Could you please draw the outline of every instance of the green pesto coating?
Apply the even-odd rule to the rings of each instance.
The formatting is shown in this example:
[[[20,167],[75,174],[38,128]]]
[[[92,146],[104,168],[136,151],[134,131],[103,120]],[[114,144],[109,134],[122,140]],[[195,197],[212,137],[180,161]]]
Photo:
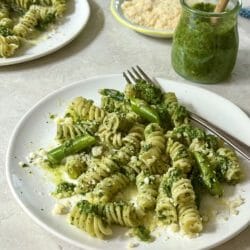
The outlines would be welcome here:
[[[188,79],[196,82],[207,83],[216,83],[225,80],[230,74],[235,64],[238,48],[237,16],[234,12],[223,17],[221,17],[214,23],[210,17],[199,13],[195,14],[188,10],[184,9],[178,25],[175,32],[172,49],[172,64],[176,72]],[[210,4],[201,4],[199,3],[193,6],[193,9],[200,10],[204,12],[213,12],[214,6]]]
[[[137,236],[141,241],[149,242],[152,241],[152,236],[150,234],[150,230],[148,230],[145,226],[141,225],[140,226],[133,228],[133,235]]]
[[[75,184],[67,182],[62,182],[58,184],[55,191],[53,192],[52,193],[53,196],[60,199],[63,198],[69,197],[75,194],[74,193]]]
[[[135,93],[135,97],[143,100],[149,104],[157,104],[161,102],[162,98],[162,93],[161,89],[152,84],[147,82],[143,80],[137,80],[135,85],[134,86]]]

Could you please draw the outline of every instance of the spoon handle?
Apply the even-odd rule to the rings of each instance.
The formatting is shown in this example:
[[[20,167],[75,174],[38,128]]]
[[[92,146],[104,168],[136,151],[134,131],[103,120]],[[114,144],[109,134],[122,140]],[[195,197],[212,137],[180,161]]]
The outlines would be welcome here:
[[[219,0],[214,10],[215,13],[219,13],[224,11],[229,1],[230,0]]]

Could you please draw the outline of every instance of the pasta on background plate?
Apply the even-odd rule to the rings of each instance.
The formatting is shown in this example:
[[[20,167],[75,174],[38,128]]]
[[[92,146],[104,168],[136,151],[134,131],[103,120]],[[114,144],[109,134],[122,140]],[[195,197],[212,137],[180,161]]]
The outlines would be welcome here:
[[[0,57],[10,57],[14,55],[19,47],[24,43],[27,43],[35,32],[47,30],[48,26],[63,16],[66,10],[66,0],[0,0]]]

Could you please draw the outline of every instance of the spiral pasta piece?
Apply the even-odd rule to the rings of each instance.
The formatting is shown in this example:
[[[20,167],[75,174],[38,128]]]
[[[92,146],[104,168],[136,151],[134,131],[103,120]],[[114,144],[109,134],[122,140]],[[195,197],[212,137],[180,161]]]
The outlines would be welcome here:
[[[183,231],[186,234],[192,236],[197,234],[201,232],[203,227],[201,218],[195,203],[195,194],[190,180],[189,179],[181,178],[181,179],[173,183],[171,191],[173,200],[177,207],[178,216],[179,220],[180,227]]]
[[[126,113],[130,112],[130,106],[124,101],[119,101],[112,98],[108,96],[102,95],[101,102],[101,107],[106,111],[111,113],[112,112],[119,112]]]
[[[35,0],[37,4],[44,6],[48,6],[52,5],[52,0]]]
[[[165,161],[161,160],[164,158],[160,151],[165,149],[165,140],[163,134],[160,130],[160,134],[156,131],[152,136],[152,128],[153,130],[155,125],[158,130],[158,124],[147,125],[147,129],[144,130],[142,126],[134,126],[130,131],[129,135],[123,139],[128,143],[134,142],[133,143],[136,148],[136,154],[141,148],[141,152],[139,154],[139,158],[132,156],[134,155],[129,152],[133,152],[133,148],[129,150],[127,155],[123,164],[129,164],[123,167],[132,180],[136,175],[140,173],[141,171],[145,171],[151,174],[162,174],[166,171],[168,167]],[[144,132],[146,139],[146,143],[148,142],[152,143],[149,147],[142,143],[143,137]],[[158,135],[160,135],[160,137],[157,142]],[[156,154],[160,158],[156,159]],[[141,147],[142,144],[142,149]]]
[[[189,116],[187,111],[184,106],[183,106],[179,104],[176,96],[175,93],[171,92],[169,92],[164,95],[164,103],[166,104],[167,108],[168,111],[171,117],[172,122],[175,127],[177,127],[183,124],[189,123]]]
[[[55,9],[56,17],[60,17],[63,16],[64,12],[65,14],[66,8],[66,1],[64,0],[51,0],[53,8]]]
[[[86,172],[81,175],[78,180],[78,184],[76,188],[76,192],[79,193],[86,193],[94,189],[95,186],[103,179],[111,175],[115,172],[119,170],[119,167],[116,162],[115,162],[111,159],[107,157],[102,157],[104,158],[95,162],[88,168]]]
[[[107,130],[115,132],[119,129],[121,121],[119,115],[117,113],[113,112],[114,113],[110,113],[105,116],[103,120],[103,127]]]
[[[91,202],[96,203],[106,203],[112,200],[114,196],[128,185],[129,181],[128,177],[120,173],[117,173],[105,178],[97,184],[92,192],[88,194],[88,198]]]
[[[154,175],[160,175],[164,174],[167,170],[169,166],[166,163],[166,162],[160,160],[155,163],[154,165],[150,166],[145,165],[143,162],[136,157],[134,156],[133,155],[127,165],[123,166],[122,166],[125,171],[127,176],[129,177],[131,181],[135,181],[136,177],[139,173],[143,171],[149,174]]]
[[[172,199],[167,196],[164,192],[159,192],[156,205],[156,215],[159,221],[161,221],[164,225],[177,224],[178,220],[177,213],[176,209],[172,202]]]
[[[64,0],[12,0],[13,3],[19,7],[25,10],[28,10],[31,5],[34,4],[44,7],[52,7],[54,10],[56,17],[60,17],[65,13],[66,9],[66,1]]]
[[[102,122],[106,114],[106,112],[100,108],[94,105],[92,100],[89,100],[82,97],[77,97],[71,102],[67,110],[67,112],[66,116],[71,116],[74,121],[85,120],[100,122]]]
[[[15,5],[20,8],[24,10],[28,10],[31,4],[35,3],[35,0],[10,0],[13,7],[13,5]]]
[[[140,219],[135,208],[132,204],[130,204],[123,202],[111,202],[113,203],[108,203],[99,206],[99,210],[101,210],[102,215],[106,218],[108,223],[111,224],[117,224],[122,226],[131,227],[135,227],[139,225],[140,223]]]
[[[103,127],[107,130],[114,132],[120,131],[125,132],[129,131],[129,130],[134,122],[135,124],[135,119],[137,119],[130,115],[132,113],[126,113],[128,114],[123,113],[119,113],[113,112],[112,113],[108,113],[104,118],[103,120],[102,127]]]
[[[90,235],[98,238],[103,239],[104,237],[112,234],[112,231],[107,222],[101,216],[100,217],[96,211],[97,209],[91,204],[86,201],[81,201],[74,207],[70,213],[70,223],[73,225],[86,232]]]
[[[194,201],[191,202],[178,205],[178,212],[180,227],[186,235],[193,236],[198,234],[202,231],[203,227],[201,218],[197,209],[196,205]]]
[[[158,193],[159,178],[157,176],[148,174],[141,172],[136,178],[136,184],[138,192],[137,199],[137,203],[140,209],[144,211],[150,210],[154,208],[156,204],[156,201]]]
[[[172,188],[172,197],[175,203],[176,204],[185,203],[190,201],[191,200],[195,200],[195,196],[192,185],[190,180],[185,178],[181,178],[181,179],[173,183]]]
[[[134,150],[138,151],[140,150],[140,146],[141,142],[144,138],[143,132],[144,130],[144,125],[140,124],[135,124],[129,131],[128,135],[122,139],[125,144],[131,145],[136,149]]]
[[[122,137],[123,139],[123,137],[121,132],[114,132],[106,129],[101,126],[97,134],[100,139],[101,142],[110,147],[113,147],[117,149],[121,148],[123,145]]]
[[[139,159],[144,162],[147,166],[151,166],[155,164],[155,161],[156,163],[158,159],[161,159],[165,149],[165,139],[162,128],[157,124],[156,123],[152,123],[148,125],[147,125],[144,132],[145,136],[145,142],[142,147],[142,151],[140,152]]]
[[[48,17],[49,18],[51,19],[50,23],[51,22],[55,19],[55,9],[52,7],[43,6],[39,5],[31,5],[29,9],[29,10],[33,10],[37,12],[37,17],[39,21],[47,21]]]
[[[79,155],[72,155],[66,158],[66,163],[65,165],[66,171],[69,177],[73,179],[77,179],[82,173],[86,171],[87,167],[87,165],[84,158]]]
[[[171,178],[169,172],[168,174],[164,174],[162,178],[160,183],[158,196],[157,199],[156,207],[155,212],[156,210],[156,215],[159,221],[161,221],[164,225],[177,224],[178,220],[177,213],[176,209],[173,203],[173,199],[169,197],[169,195],[166,189],[167,182],[169,181],[169,178]]]
[[[136,176],[142,171],[142,164],[143,164],[142,162],[138,160],[136,156],[132,156],[129,162],[127,163],[129,164],[124,165],[123,168],[124,169],[126,174],[129,178],[130,180],[134,182],[136,180]]]
[[[144,128],[144,126],[140,124],[135,124],[130,130],[127,136],[125,136],[122,140],[124,144],[124,146],[118,151],[117,151],[113,157],[113,159],[119,163],[119,164],[124,165],[128,163],[133,155],[135,155],[140,150],[141,140],[143,140],[144,136],[143,134]]]
[[[196,138],[192,140],[192,142],[189,147],[190,151],[195,152],[200,152],[204,154],[207,158],[212,160],[215,156],[215,151],[213,149],[209,148],[205,140],[200,140],[197,138]]]
[[[239,182],[241,180],[242,174],[240,166],[239,161],[235,152],[229,148],[223,147],[217,150],[218,159],[217,159],[219,163],[219,169],[222,175],[226,182],[234,184]]]
[[[19,23],[14,26],[13,29],[14,34],[20,37],[26,38],[24,37],[26,37],[35,30],[35,26],[38,24],[39,14],[37,10],[37,9],[30,8],[24,15],[20,20]]]
[[[11,30],[13,26],[13,21],[14,20],[10,19],[9,12],[9,8],[7,4],[2,2],[0,2],[0,35],[1,35],[5,37],[11,35],[12,35],[12,30]]]
[[[71,139],[73,139],[77,137],[85,134],[88,133],[92,135],[96,132],[98,128],[98,124],[96,122],[82,121],[78,122],[74,122],[72,118],[71,117],[68,117],[64,118],[60,118],[56,120],[57,129],[57,133],[56,138],[58,141],[63,142],[66,140]]]
[[[192,159],[190,154],[188,150],[184,145],[177,141],[174,141],[170,138],[169,137],[167,144],[167,154],[168,152],[172,161],[172,164],[174,168],[178,168],[184,173],[188,173],[191,171],[192,167]]]
[[[20,45],[20,41],[19,37],[15,36],[9,36],[5,37],[0,35],[0,56],[3,57],[8,57],[12,56],[19,47]]]
[[[9,8],[7,4],[1,1],[0,4],[0,20],[4,18],[8,18],[9,16]]]

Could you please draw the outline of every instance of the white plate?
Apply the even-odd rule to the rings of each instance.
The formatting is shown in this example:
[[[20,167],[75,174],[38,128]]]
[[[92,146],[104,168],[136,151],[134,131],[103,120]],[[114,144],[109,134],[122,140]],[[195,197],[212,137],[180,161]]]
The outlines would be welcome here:
[[[96,239],[90,237],[83,232],[68,224],[63,216],[54,216],[50,213],[56,201],[49,194],[53,187],[44,177],[44,173],[38,168],[24,168],[19,167],[18,162],[23,161],[29,153],[41,147],[45,147],[51,143],[55,135],[55,126],[53,122],[49,121],[49,114],[62,114],[68,102],[73,98],[80,95],[90,98],[99,103],[100,97],[98,93],[98,89],[103,88],[115,88],[121,90],[124,88],[124,81],[121,75],[108,75],[85,80],[61,89],[47,96],[31,109],[22,119],[17,126],[12,136],[9,146],[7,156],[7,177],[9,185],[16,199],[21,206],[37,223],[50,232],[67,241],[77,246],[87,249],[125,249],[130,240],[116,230],[116,236],[107,241],[103,241]],[[186,84],[162,79],[158,79],[163,88],[167,91],[174,91],[177,95],[182,103],[189,107],[189,109],[196,112],[244,141],[245,143],[250,144],[250,120],[239,108],[227,100],[209,91]],[[234,187],[228,188],[225,195],[232,198],[240,195],[245,198],[245,202],[239,209],[240,212],[238,216],[230,216],[227,221],[220,219],[216,220],[207,225],[200,237],[193,239],[183,238],[178,234],[171,236],[166,242],[166,234],[162,234],[157,240],[149,244],[141,243],[136,249],[167,249],[190,249],[203,249],[215,246],[233,237],[248,225],[250,218],[249,208],[250,206],[250,193],[243,190],[250,190],[250,171],[246,171],[246,180]],[[249,167],[249,163],[241,159],[242,166],[245,170]],[[32,174],[28,174],[31,169]]]
[[[63,18],[55,24],[55,28],[48,31],[42,33],[35,45],[28,46],[27,44],[20,47],[17,51],[13,57],[7,58],[0,58],[0,66],[16,64],[36,59],[54,52],[59,49],[71,42],[82,30],[86,25],[90,15],[90,8],[87,0],[68,0],[67,3],[67,10]]]

